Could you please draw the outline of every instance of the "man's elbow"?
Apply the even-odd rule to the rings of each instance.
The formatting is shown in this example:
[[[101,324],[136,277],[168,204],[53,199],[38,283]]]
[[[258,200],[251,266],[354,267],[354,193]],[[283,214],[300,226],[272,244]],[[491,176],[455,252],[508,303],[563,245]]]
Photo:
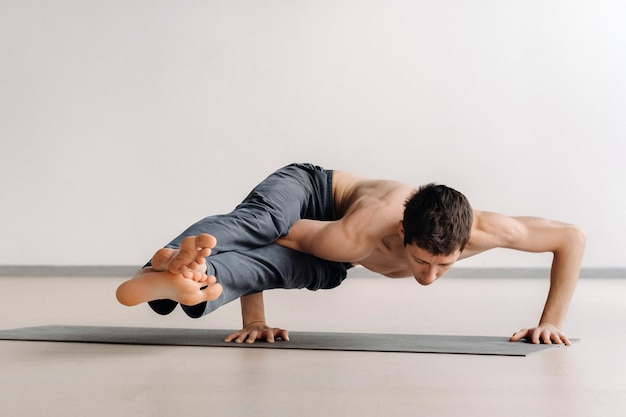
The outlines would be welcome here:
[[[304,251],[301,244],[297,241],[292,239],[286,238],[280,238],[275,241],[275,243],[286,248],[301,252],[305,252]]]
[[[584,247],[586,243],[586,234],[583,229],[577,226],[571,226],[571,228],[572,238],[580,245]]]
[[[586,243],[586,234],[583,229],[577,226],[569,224],[565,226],[565,237],[567,245],[571,248],[576,248],[582,252],[584,250]]]

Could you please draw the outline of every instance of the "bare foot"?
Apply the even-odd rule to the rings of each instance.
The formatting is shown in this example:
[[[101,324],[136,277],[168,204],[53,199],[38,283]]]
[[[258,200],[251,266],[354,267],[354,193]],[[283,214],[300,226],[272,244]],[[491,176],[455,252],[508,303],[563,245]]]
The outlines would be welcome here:
[[[118,287],[116,297],[121,304],[131,306],[150,301],[161,299],[171,299],[185,305],[195,305],[205,301],[211,301],[219,297],[222,291],[221,285],[217,284],[214,276],[206,276],[207,267],[204,258],[210,255],[211,248],[215,247],[216,239],[210,235],[203,234],[198,236],[192,236],[184,239],[179,250],[164,248],[156,252],[152,259],[152,267],[142,269],[132,279],[125,282]]]
[[[178,250],[167,248],[163,248],[156,252],[151,261],[153,269],[157,271],[163,271],[167,270],[173,274],[181,274],[186,278],[197,280],[199,275],[195,272],[206,273],[206,267],[205,258],[209,256],[212,248],[214,248],[217,242],[214,236],[207,234],[202,234],[197,236],[191,236],[184,238]]]

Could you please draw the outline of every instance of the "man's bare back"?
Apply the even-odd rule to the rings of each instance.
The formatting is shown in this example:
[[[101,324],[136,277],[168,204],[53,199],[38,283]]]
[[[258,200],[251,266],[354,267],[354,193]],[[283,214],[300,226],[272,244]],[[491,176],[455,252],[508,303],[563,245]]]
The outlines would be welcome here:
[[[397,181],[364,179],[342,171],[333,171],[333,198],[337,220],[333,226],[341,227],[347,236],[352,236],[347,245],[325,242],[318,232],[329,226],[314,220],[300,220],[293,226],[289,235],[277,241],[278,244],[294,249],[310,253],[323,258],[360,265],[371,271],[393,278],[410,277],[414,273],[407,259],[406,249],[402,237],[402,222],[405,201],[416,192],[415,188]],[[436,260],[438,264],[452,265],[460,254]],[[305,244],[308,239],[317,241],[314,243]]]
[[[410,276],[410,269],[406,267],[405,256],[402,241],[398,233],[399,224],[403,215],[404,204],[408,197],[415,192],[415,188],[397,181],[383,180],[366,180],[342,171],[335,171],[333,178],[333,189],[334,201],[338,217],[346,219],[357,227],[361,227],[364,232],[364,236],[372,247],[371,253],[363,259],[352,262],[370,270],[392,278]]]

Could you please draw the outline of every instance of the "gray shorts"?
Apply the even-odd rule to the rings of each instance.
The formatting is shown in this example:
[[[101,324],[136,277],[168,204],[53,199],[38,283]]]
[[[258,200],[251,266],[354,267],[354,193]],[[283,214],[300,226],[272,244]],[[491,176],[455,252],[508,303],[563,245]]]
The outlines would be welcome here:
[[[237,298],[275,288],[292,289],[306,288],[312,290],[335,288],[345,279],[351,264],[327,261],[280,246],[272,242],[281,237],[287,235],[291,226],[299,219],[334,220],[332,192],[332,171],[310,164],[291,164],[273,173],[257,186],[231,213],[206,217],[191,226],[165,247],[178,248],[183,238],[208,232],[216,237],[217,245],[206,259],[209,275],[214,275],[224,290],[218,299],[193,306],[181,306],[190,317],[200,317]],[[149,303],[153,310],[160,314],[169,314],[178,304],[171,300],[157,300]]]

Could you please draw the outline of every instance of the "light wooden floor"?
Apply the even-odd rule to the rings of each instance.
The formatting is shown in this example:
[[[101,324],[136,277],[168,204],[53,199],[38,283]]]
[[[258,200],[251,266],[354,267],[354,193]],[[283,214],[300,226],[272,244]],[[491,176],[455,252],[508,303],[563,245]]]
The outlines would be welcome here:
[[[626,416],[626,279],[585,279],[581,280],[565,329],[569,336],[583,339],[571,348],[559,348],[524,358],[453,355],[299,351],[181,347],[124,346],[0,341],[0,403],[3,415],[26,417],[79,416],[316,416]],[[536,323],[547,291],[547,279],[483,279],[445,278],[427,289],[409,280],[390,280],[383,278],[349,278],[340,288],[326,292],[276,291],[265,294],[270,324],[293,330],[484,335],[509,335],[520,328]],[[158,316],[144,306],[129,308],[118,305],[113,294],[122,278],[0,278],[0,329],[33,325],[68,324],[211,328],[233,329],[239,326],[239,304],[233,303],[202,319],[191,320],[178,311],[167,317]]]

